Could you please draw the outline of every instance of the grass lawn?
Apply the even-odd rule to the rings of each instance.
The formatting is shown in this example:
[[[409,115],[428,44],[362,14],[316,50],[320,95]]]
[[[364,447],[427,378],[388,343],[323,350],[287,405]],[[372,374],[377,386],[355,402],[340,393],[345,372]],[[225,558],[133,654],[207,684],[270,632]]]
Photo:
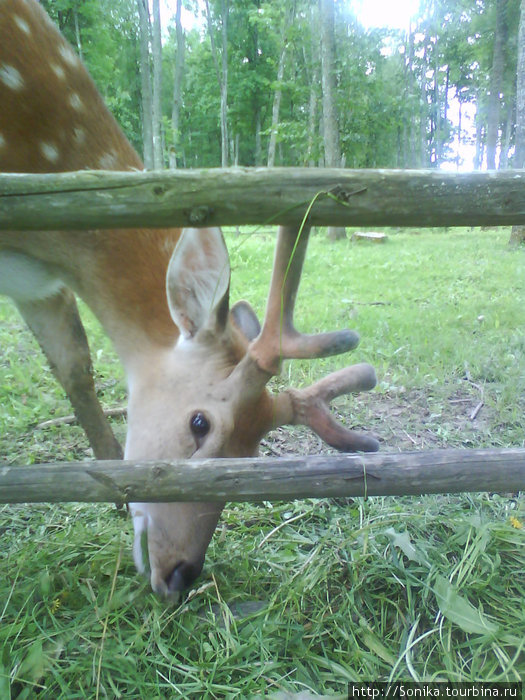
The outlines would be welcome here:
[[[348,682],[386,680],[525,681],[525,503],[514,495],[485,493],[456,496],[304,500],[288,503],[230,504],[209,548],[204,573],[181,606],[174,607],[155,597],[134,569],[131,553],[132,523],[109,505],[0,505],[0,698],[247,698],[298,693],[344,697]],[[508,230],[459,231],[390,232],[386,245],[342,241],[330,245],[320,233],[312,237],[298,302],[297,325],[304,332],[354,327],[363,340],[352,356],[287,363],[274,386],[305,385],[350,362],[370,361],[377,369],[379,386],[370,394],[334,401],[338,414],[353,427],[374,431],[384,452],[444,447],[525,447],[525,252],[507,249]],[[10,301],[2,298],[0,304],[0,463],[18,464],[91,458],[82,430],[73,424],[39,428],[40,422],[72,411]],[[249,236],[229,234],[233,299],[246,298],[262,314],[273,254],[274,234],[260,231]],[[85,312],[101,400],[106,407],[125,403],[125,385],[120,367],[97,322]],[[317,437],[300,428],[278,430],[263,442],[262,454],[329,452]],[[123,419],[114,420],[114,430],[121,441],[126,433]]]

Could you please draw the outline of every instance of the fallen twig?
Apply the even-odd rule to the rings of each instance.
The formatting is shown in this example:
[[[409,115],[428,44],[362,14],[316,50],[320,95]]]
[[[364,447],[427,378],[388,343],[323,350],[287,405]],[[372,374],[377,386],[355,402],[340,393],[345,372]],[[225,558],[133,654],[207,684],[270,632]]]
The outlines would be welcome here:
[[[72,424],[78,422],[76,415],[69,415],[47,420],[36,425],[36,429],[45,429],[60,425]],[[123,406],[122,407],[118,407],[106,409],[103,412],[106,417],[117,417],[126,415],[127,411],[127,407]]]
[[[484,404],[484,402],[480,401],[470,415],[470,420],[473,421],[475,420]]]

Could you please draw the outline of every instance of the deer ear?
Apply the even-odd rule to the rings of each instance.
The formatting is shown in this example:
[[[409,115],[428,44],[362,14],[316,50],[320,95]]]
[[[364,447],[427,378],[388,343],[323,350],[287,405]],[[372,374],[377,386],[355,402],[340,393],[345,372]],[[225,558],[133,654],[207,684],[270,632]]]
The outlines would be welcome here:
[[[217,229],[184,229],[172,255],[168,268],[166,282],[167,298],[171,316],[184,338],[193,338],[198,331],[207,326],[214,325],[224,326],[227,320],[230,274],[229,256],[221,231]]]
[[[261,326],[256,314],[250,304],[246,300],[242,300],[233,305],[230,311],[230,315],[236,327],[241,331],[248,341],[254,340],[259,334],[261,330]]]

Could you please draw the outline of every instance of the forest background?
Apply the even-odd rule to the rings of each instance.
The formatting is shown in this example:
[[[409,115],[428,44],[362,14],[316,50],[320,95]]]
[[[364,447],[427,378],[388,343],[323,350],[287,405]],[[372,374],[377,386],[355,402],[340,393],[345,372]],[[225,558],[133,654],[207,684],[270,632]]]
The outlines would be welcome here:
[[[392,28],[366,28],[359,23],[351,2],[338,0],[174,0],[171,20],[157,0],[47,0],[43,4],[83,58],[110,108],[149,168],[185,168],[226,166],[323,166],[357,168],[428,168],[469,169],[522,167],[520,128],[525,129],[520,82],[520,14],[524,13],[525,1],[515,0],[422,0],[406,31]]]

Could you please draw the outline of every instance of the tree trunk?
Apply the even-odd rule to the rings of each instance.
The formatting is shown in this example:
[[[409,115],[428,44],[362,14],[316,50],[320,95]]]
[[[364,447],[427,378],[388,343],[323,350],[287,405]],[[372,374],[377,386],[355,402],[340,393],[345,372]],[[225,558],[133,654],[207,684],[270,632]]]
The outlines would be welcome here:
[[[434,82],[431,94],[432,98],[432,105],[431,112],[432,116],[431,139],[434,165],[439,165],[441,158],[441,113],[439,87],[439,65],[437,56],[436,55],[434,66]]]
[[[443,159],[444,149],[444,129],[446,126],[448,115],[448,97],[450,77],[450,68],[447,64],[445,82],[443,93],[443,107],[441,111],[441,97],[439,89],[439,76],[440,72],[438,62],[436,59],[435,72],[435,111],[436,117],[435,140],[435,159],[436,165],[440,165]]]
[[[504,46],[506,30],[505,19],[507,0],[496,0],[496,22],[494,38],[493,60],[490,78],[490,85],[488,101],[487,120],[487,136],[486,147],[487,169],[496,169],[496,154],[499,130],[500,112],[500,94],[503,88],[504,64]]]
[[[427,133],[427,113],[428,105],[426,79],[427,47],[425,46],[424,51],[420,90],[420,131],[419,135],[420,147],[420,162],[419,167],[424,168],[428,166]]]
[[[238,132],[235,136],[234,143],[234,165],[237,166],[239,165],[239,161],[240,139],[240,135]]]
[[[312,39],[311,43],[311,53],[310,57],[312,69],[311,73],[308,69],[308,60],[304,45],[303,48],[303,54],[306,74],[310,87],[308,117],[308,137],[306,154],[304,160],[308,167],[315,167],[317,163],[318,151],[318,130],[319,120],[318,115],[320,71],[319,41]],[[313,4],[310,11],[310,23],[312,27],[317,18],[316,8]]]
[[[169,164],[170,168],[174,168],[178,167],[180,159],[180,110],[182,99],[182,83],[184,68],[184,53],[185,43],[183,30],[181,22],[181,18],[182,0],[177,0],[175,19],[176,27],[176,41],[177,47],[175,63],[172,110],[172,143],[169,155]]]
[[[82,61],[84,60],[82,45],[78,17],[78,11],[76,7],[73,7],[73,13],[75,32],[75,36],[77,49],[79,56]]]
[[[228,76],[227,49],[227,24],[229,9],[229,0],[221,0],[222,40],[221,63],[221,67],[219,68],[218,56],[213,28],[210,8],[208,0],[205,0],[206,15],[212,55],[213,60],[220,92],[220,113],[221,135],[221,164],[224,169],[228,164],[228,137],[227,114]]]
[[[252,104],[253,141],[251,143],[247,164],[251,164],[258,166],[263,165],[262,142],[261,135],[262,105],[264,98],[259,89],[253,89],[251,104]],[[255,23],[251,33],[252,41],[251,58],[254,74],[257,75],[263,53],[260,48],[258,23]],[[260,2],[257,0],[256,6],[260,8]]]
[[[221,6],[222,12],[222,59],[221,63],[222,67],[221,78],[221,140],[222,144],[221,155],[221,163],[224,168],[228,166],[228,135],[227,112],[228,78],[228,64],[227,41],[228,11],[229,13],[229,0],[222,0]]]
[[[153,153],[152,99],[150,64],[150,53],[149,49],[150,25],[148,5],[146,0],[137,0],[137,4],[139,16],[140,67],[141,85],[142,119],[143,151],[143,158],[146,169],[150,170],[154,168]]]
[[[499,167],[501,169],[507,169],[509,166],[509,152],[511,147],[511,143],[513,128],[513,120],[515,109],[514,100],[511,99],[508,104],[507,107],[504,120],[502,126],[502,138]]]
[[[525,0],[521,0],[518,39],[517,76],[516,89],[516,125],[515,142],[516,148],[515,163],[515,167],[521,169],[525,167]],[[513,226],[509,241],[509,245],[515,247],[519,245],[525,245],[525,226]]]
[[[315,167],[316,163],[314,154],[317,149],[315,148],[317,120],[319,71],[317,63],[315,63],[311,81],[310,90],[308,124],[308,137],[306,161],[309,167]]]
[[[518,35],[518,44],[516,92],[516,122],[515,143],[516,149],[514,167],[518,169],[525,169],[525,0],[521,0],[519,28]]]
[[[255,116],[255,148],[254,161],[256,166],[262,165],[262,151],[261,128],[261,107],[258,103]]]
[[[456,165],[456,170],[458,170],[462,162],[461,155],[460,157],[462,142],[462,104],[461,100],[458,100],[458,133],[457,142]]]
[[[482,97],[479,92],[476,96],[475,133],[475,151],[473,165],[473,170],[481,170],[484,158],[484,142],[485,132],[484,128],[485,120],[485,106]]]
[[[279,60],[277,75],[277,82],[274,94],[272,113],[272,120],[270,137],[268,151],[268,167],[273,167],[275,163],[275,157],[277,138],[277,130],[279,122],[280,105],[282,96],[282,84],[284,73],[287,46],[286,31],[287,27],[285,27],[281,52]]]
[[[411,22],[405,48],[406,58],[404,74],[405,78],[404,85],[405,107],[403,123],[404,139],[404,161],[403,166],[413,168],[417,167],[417,131],[416,127],[417,123],[411,108],[417,96],[417,80],[414,69],[415,37],[415,32]]]
[[[159,0],[153,0],[152,48],[153,70],[153,145],[154,169],[162,169],[164,165],[163,161],[161,127],[162,116],[161,101],[162,73],[161,32],[161,24]]]
[[[334,0],[319,0],[320,16],[321,42],[322,86],[323,126],[325,161],[325,167],[340,167],[341,159],[338,117],[335,96],[335,41],[334,18]],[[329,227],[327,233],[329,240],[335,240],[346,237],[345,229],[340,227]]]

